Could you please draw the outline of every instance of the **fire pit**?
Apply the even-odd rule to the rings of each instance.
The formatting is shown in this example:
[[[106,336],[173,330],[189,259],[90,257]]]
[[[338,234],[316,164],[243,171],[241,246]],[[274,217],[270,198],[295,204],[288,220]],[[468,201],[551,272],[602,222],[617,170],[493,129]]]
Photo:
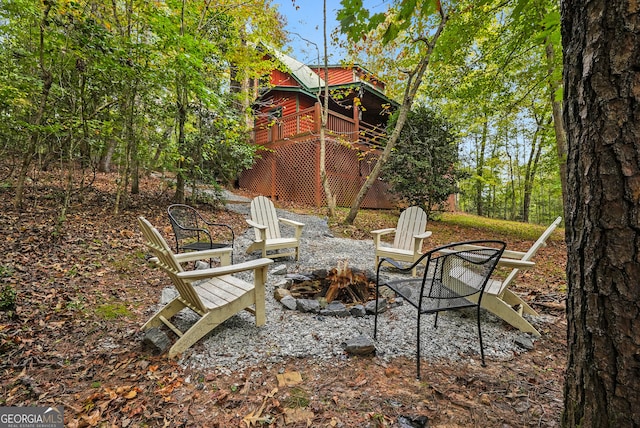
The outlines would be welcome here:
[[[307,274],[291,274],[286,276],[288,281],[285,285],[276,291],[276,299],[289,309],[295,309],[305,312],[319,313],[323,315],[344,316],[362,316],[375,311],[375,280],[372,274],[363,270],[349,268],[347,261],[339,261],[337,266],[329,270],[319,269]],[[381,312],[387,308],[387,299],[379,299],[378,310]]]
[[[290,278],[292,280],[288,288],[294,298],[299,298],[323,300],[327,302],[338,300],[347,305],[362,304],[372,299],[375,294],[375,280],[371,279],[365,271],[349,269],[347,261],[340,261],[338,266],[328,271],[324,270],[317,270],[309,275],[297,275]]]

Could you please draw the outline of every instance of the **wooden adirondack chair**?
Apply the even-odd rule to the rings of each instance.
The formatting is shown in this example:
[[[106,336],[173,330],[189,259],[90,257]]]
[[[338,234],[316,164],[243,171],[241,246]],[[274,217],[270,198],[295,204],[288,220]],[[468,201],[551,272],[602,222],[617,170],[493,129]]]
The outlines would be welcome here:
[[[256,237],[255,242],[248,247],[247,253],[259,250],[262,252],[262,257],[275,258],[289,256],[294,256],[295,260],[299,260],[299,253],[300,239],[304,225],[303,223],[283,218],[278,218],[275,208],[271,200],[263,196],[258,196],[252,200],[250,207],[251,219],[246,219],[247,223],[254,228]],[[294,237],[281,237],[279,222],[294,228]],[[273,253],[269,254],[266,252],[289,248],[293,249],[293,252],[281,253]]]
[[[160,233],[144,217],[139,217],[139,223],[148,247],[155,256],[152,260],[168,274],[180,295],[167,304],[142,326],[143,331],[164,324],[172,330],[179,338],[169,350],[169,357],[173,357],[183,352],[224,321],[244,309],[255,315],[257,327],[265,324],[265,284],[267,276],[267,267],[273,260],[263,258],[238,264],[229,264],[231,248],[226,248],[174,254]],[[200,316],[200,319],[185,332],[181,331],[169,320],[184,308],[189,308]],[[198,270],[184,271],[180,263],[208,259],[212,257],[220,257],[224,265],[219,267]],[[230,274],[253,270],[253,283],[246,282]]]
[[[375,262],[377,267],[381,258],[389,258],[399,261],[413,263],[419,259],[422,253],[423,240],[431,235],[432,231],[426,231],[427,220],[427,216],[423,209],[416,206],[412,206],[403,211],[400,216],[396,228],[390,228],[371,231],[374,237],[375,253],[376,258]],[[391,246],[382,245],[381,237],[391,233],[395,233],[393,245]],[[416,277],[416,266],[412,270],[412,275]]]
[[[508,288],[518,273],[520,269],[528,269],[534,266],[532,259],[540,248],[545,245],[547,240],[563,219],[559,216],[545,231],[531,247],[527,252],[505,250],[498,264],[500,266],[514,268],[504,280],[490,279],[485,288],[484,295],[482,299],[481,306],[523,332],[529,332],[538,337],[542,335],[524,318],[523,314],[538,316],[537,312],[520,297]],[[452,272],[450,276],[455,276],[456,272]],[[457,272],[462,275],[462,271]],[[465,248],[474,248],[468,246]]]

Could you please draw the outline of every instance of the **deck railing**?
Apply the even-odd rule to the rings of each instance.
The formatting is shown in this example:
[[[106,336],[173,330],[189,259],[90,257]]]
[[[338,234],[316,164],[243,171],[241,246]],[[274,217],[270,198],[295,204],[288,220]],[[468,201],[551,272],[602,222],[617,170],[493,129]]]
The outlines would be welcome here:
[[[303,137],[307,135],[319,135],[320,131],[321,117],[320,107],[317,103],[316,106],[278,118],[254,128],[254,142],[263,145],[280,141]],[[327,128],[329,135],[333,135],[351,142],[356,142],[364,145],[378,147],[386,141],[386,134],[384,128],[361,121],[356,121],[352,118],[330,111],[328,115]]]

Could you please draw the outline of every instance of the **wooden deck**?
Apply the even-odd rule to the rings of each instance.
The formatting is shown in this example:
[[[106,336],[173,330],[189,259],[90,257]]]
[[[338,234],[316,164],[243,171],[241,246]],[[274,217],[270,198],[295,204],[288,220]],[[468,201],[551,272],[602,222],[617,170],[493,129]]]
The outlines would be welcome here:
[[[270,123],[257,126],[254,130],[254,143],[262,145],[303,138],[314,135],[319,136],[321,123],[321,111],[318,103],[315,106],[276,119]],[[335,137],[342,140],[373,148],[377,148],[385,142],[387,137],[384,128],[376,126],[330,111],[328,117],[327,125],[328,135]]]

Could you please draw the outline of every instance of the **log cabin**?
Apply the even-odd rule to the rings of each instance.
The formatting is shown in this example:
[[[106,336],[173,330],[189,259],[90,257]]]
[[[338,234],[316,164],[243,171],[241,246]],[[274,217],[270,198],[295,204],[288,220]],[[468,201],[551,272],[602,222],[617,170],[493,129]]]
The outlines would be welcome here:
[[[329,65],[325,76],[325,68],[317,65],[306,65],[275,49],[267,48],[266,54],[277,65],[263,81],[254,106],[253,142],[266,148],[250,170],[244,171],[239,180],[240,187],[269,197],[273,200],[291,201],[316,206],[327,205],[320,178],[320,139],[321,117],[325,86],[329,92],[328,113],[326,131],[326,168],[330,185],[336,197],[338,206],[350,206],[372,168],[386,140],[385,129],[390,116],[400,105],[384,94],[385,84],[360,65]],[[367,193],[361,208],[393,208],[398,203],[383,181],[378,180]]]

